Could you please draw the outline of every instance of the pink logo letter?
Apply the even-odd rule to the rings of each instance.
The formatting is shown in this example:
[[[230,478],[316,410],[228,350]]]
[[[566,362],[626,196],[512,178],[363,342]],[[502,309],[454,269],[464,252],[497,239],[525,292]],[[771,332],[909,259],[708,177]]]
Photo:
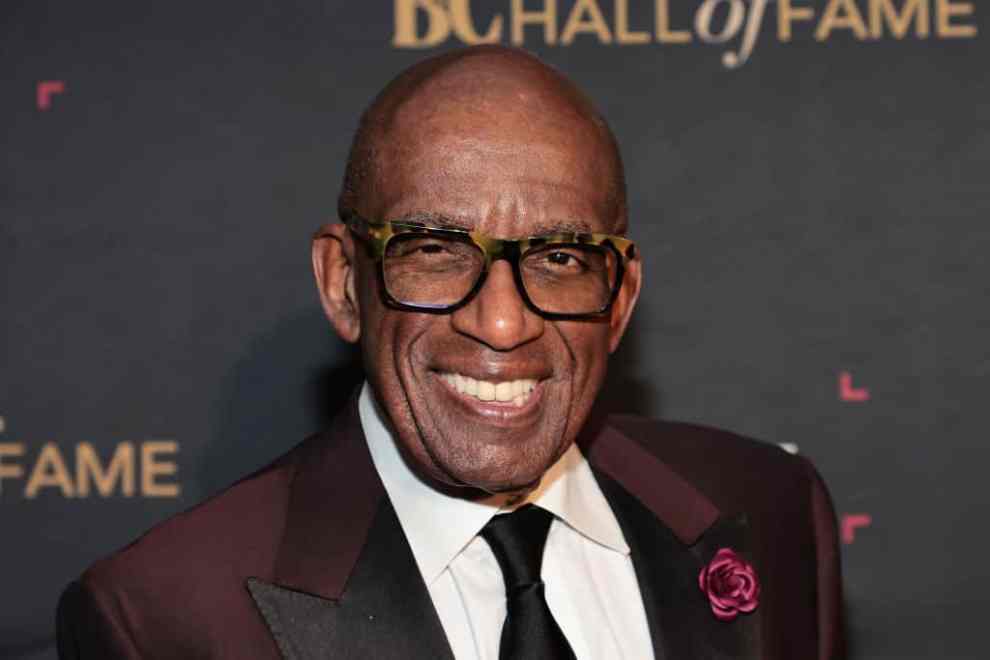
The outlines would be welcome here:
[[[870,526],[872,522],[872,516],[868,514],[847,514],[842,516],[841,525],[841,534],[843,543],[848,545],[854,542],[857,529]]]
[[[842,371],[839,375],[838,387],[840,400],[848,402],[867,402],[870,398],[870,391],[866,388],[857,388],[852,385],[852,375],[846,371]]]
[[[36,103],[38,110],[45,111],[50,109],[52,96],[65,92],[65,85],[63,81],[41,81],[37,83],[36,92]]]

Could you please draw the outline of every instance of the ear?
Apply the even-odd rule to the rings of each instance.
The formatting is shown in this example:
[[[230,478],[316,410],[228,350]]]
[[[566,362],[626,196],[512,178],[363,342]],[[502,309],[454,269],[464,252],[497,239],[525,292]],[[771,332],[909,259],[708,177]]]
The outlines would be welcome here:
[[[640,293],[642,278],[642,262],[637,251],[636,256],[627,262],[621,288],[612,307],[609,328],[609,354],[614,353],[618,347],[627,327]]]
[[[354,239],[345,224],[333,223],[323,226],[314,236],[312,247],[312,260],[315,278],[324,311],[339,336],[346,342],[355,343],[360,337],[361,327],[360,312],[355,283],[356,253]]]

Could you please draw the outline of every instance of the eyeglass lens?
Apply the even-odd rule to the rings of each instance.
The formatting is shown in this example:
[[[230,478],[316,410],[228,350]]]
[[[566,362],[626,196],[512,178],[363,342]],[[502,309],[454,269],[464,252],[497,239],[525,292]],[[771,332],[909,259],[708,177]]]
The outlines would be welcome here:
[[[469,240],[456,236],[432,235],[399,235],[390,240],[383,257],[384,284],[389,295],[399,303],[424,308],[441,309],[457,305],[469,295],[484,271],[485,258],[481,249]],[[618,258],[612,250],[600,246],[568,243],[543,245],[525,252],[520,260],[519,269],[525,291],[533,305],[543,312],[562,314],[590,314],[604,309],[611,297],[618,273]]]

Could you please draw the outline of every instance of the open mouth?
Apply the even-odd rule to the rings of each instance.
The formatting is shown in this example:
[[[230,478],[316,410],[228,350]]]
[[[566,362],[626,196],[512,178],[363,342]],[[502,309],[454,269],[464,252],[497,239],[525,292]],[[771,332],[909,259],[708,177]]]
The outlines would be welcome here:
[[[458,393],[485,403],[501,403],[518,407],[523,407],[530,399],[538,384],[537,379],[518,379],[507,381],[495,382],[480,380],[459,373],[441,372],[437,375]]]

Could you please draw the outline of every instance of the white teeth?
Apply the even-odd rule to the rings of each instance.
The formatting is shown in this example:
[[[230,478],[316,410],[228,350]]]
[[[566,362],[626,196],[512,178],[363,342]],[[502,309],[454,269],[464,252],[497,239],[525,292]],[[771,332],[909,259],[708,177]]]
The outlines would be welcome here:
[[[479,381],[477,389],[477,398],[483,401],[491,401],[495,399],[495,384],[485,381]]]
[[[446,383],[460,393],[472,396],[482,401],[510,402],[516,406],[523,406],[538,382],[534,379],[520,379],[495,383],[487,381],[478,380],[461,374],[447,373],[442,373],[441,376]]]
[[[495,399],[502,402],[509,401],[513,396],[513,382],[500,382],[495,387]]]

